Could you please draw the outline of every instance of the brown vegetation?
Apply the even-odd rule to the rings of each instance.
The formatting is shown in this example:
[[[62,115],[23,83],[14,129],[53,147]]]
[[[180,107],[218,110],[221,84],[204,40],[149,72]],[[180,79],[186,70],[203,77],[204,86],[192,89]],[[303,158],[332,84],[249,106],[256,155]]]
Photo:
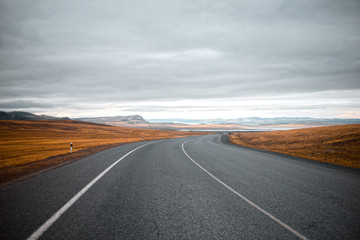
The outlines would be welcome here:
[[[137,129],[104,125],[76,121],[66,120],[64,121],[0,121],[0,184],[18,177],[44,169],[54,165],[74,160],[107,148],[127,143],[148,140],[181,137],[203,134],[203,133],[172,131],[167,131],[144,129]],[[73,142],[73,153],[69,154],[70,142]]]
[[[229,140],[233,143],[244,146],[254,148],[292,155],[313,160],[335,164],[356,168],[360,168],[360,124],[350,124],[348,125],[343,125],[292,130],[284,131],[262,132],[246,132],[229,135]]]

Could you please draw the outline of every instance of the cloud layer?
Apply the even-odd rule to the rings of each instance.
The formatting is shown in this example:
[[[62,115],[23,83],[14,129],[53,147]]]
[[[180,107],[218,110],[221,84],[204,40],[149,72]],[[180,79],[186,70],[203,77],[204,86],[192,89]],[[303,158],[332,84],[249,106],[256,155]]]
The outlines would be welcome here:
[[[21,110],[25,109],[41,113],[75,116],[122,115],[138,113],[150,118],[176,116],[185,118],[203,117],[216,117],[220,114],[226,117],[241,117],[255,114],[259,116],[307,116],[328,117],[347,116],[360,117],[360,58],[358,52],[360,48],[360,2],[355,0],[339,1],[231,1],[199,0],[177,1],[158,0],[154,1],[137,0],[127,1],[22,1],[0,0],[0,105],[2,109]]]

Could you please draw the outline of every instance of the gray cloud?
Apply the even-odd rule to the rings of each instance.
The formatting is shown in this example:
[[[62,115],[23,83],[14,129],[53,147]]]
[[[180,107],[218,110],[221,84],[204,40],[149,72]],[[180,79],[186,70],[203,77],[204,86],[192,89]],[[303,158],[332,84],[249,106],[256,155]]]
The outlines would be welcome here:
[[[0,108],[3,109],[16,109],[37,108],[41,108],[45,109],[55,107],[57,107],[51,104],[50,104],[35,102],[31,101],[17,100],[19,101],[4,102],[0,102]]]
[[[343,105],[337,107],[333,114],[339,114],[338,108],[359,110],[360,94],[360,58],[357,52],[360,47],[360,1],[337,1],[328,0],[316,1],[217,1],[213,0],[183,1],[107,1],[103,2],[91,1],[20,1],[0,0],[0,101],[7,103],[6,108],[20,109],[32,107],[41,112],[62,108],[70,114],[80,110],[87,114],[88,110],[121,105],[124,112],[127,103],[138,103],[138,110],[153,113],[170,111],[163,103],[170,101],[192,100],[209,102],[209,106],[201,106],[208,111],[222,108],[211,108],[212,102],[234,99],[251,102],[254,97],[263,100],[276,96],[287,96],[283,103],[277,103],[265,109],[284,110],[281,114],[285,114],[287,99],[297,100],[294,109],[304,109],[304,113],[316,115],[320,107],[329,110],[329,105],[317,106],[310,112],[309,105],[298,100],[298,95],[305,97],[322,92],[322,103],[345,99]],[[157,106],[145,110],[148,101],[157,102]],[[42,101],[48,104],[39,106]]]

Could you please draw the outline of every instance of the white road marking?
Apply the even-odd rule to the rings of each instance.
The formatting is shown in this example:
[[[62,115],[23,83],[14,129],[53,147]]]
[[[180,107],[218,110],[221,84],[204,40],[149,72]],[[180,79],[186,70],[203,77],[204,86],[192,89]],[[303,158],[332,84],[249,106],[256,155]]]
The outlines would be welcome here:
[[[184,146],[187,142],[192,141],[197,139],[193,139],[187,141],[182,144],[182,149],[185,155],[195,164],[206,173],[214,179],[236,195],[255,208],[276,222],[280,225],[288,230],[295,235],[301,239],[305,240],[309,239],[303,235],[298,232],[274,216],[270,213],[263,209],[259,206],[245,197],[241,194],[223,182],[212,174],[190,157],[188,153],[185,151]]]
[[[37,239],[64,213],[86,192],[88,190],[100,179],[111,169],[118,163],[126,157],[135,151],[147,145],[151,144],[153,143],[148,143],[143,145],[142,145],[132,150],[119,159],[107,168],[96,177],[89,183],[71,199],[40,227],[29,237],[28,236],[27,240],[35,240]]]

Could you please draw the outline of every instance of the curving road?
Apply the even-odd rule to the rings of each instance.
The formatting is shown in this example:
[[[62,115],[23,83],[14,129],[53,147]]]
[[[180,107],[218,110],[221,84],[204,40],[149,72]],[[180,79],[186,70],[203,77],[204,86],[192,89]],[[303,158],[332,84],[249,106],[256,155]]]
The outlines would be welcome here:
[[[360,239],[360,175],[358,171],[262,151],[257,151],[239,147],[224,142],[222,135],[209,135],[207,136],[134,143],[107,150],[59,168],[51,170],[37,176],[0,189],[0,239],[253,239]]]

